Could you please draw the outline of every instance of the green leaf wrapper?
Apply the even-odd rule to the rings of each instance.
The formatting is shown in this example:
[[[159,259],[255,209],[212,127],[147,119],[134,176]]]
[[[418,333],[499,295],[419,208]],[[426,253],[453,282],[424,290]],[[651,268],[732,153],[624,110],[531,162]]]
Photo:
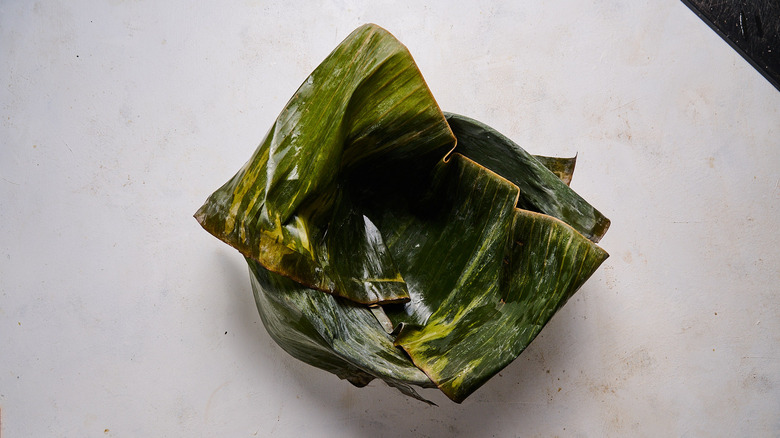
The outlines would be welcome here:
[[[519,355],[553,315],[609,256],[595,243],[605,234],[610,221],[569,188],[575,160],[533,156],[495,130],[473,119],[441,112],[407,49],[390,34],[373,24],[357,29],[329,55],[296,92],[250,160],[231,180],[209,197],[194,216],[206,230],[243,253],[249,265],[255,299],[264,324],[275,341],[293,356],[361,386],[376,377],[406,394],[422,400],[412,387],[438,387],[455,402],[460,402]]]
[[[351,211],[349,195],[343,188],[356,184],[391,185],[400,180],[407,184],[427,174],[439,159],[455,146],[455,138],[407,49],[387,32],[377,26],[363,26],[351,34],[306,80],[288,103],[251,159],[235,176],[209,198],[195,216],[206,230],[269,269],[313,288],[337,294],[364,304],[404,301],[408,296],[389,260],[373,250],[377,237],[368,223]],[[329,224],[338,223],[338,236],[328,236]],[[352,243],[367,251],[351,251]],[[350,244],[340,242],[342,238],[351,239]]]

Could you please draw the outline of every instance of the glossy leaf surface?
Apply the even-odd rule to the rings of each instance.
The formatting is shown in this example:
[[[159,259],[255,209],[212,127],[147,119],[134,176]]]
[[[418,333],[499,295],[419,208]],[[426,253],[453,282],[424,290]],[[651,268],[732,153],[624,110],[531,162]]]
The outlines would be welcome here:
[[[385,308],[393,323],[405,325],[396,341],[448,396],[459,402],[519,355],[553,315],[608,256],[605,252],[570,226],[550,216],[515,208],[520,192],[517,186],[468,158],[457,153],[437,168],[431,190],[419,205],[408,208],[386,204],[379,210],[378,225],[385,235],[389,249],[407,284],[412,301],[402,306],[389,306]]]
[[[258,309],[264,324],[271,337],[286,351],[298,359],[335,374],[357,386],[364,386],[376,377],[397,388],[406,394],[424,401],[410,385],[429,387],[435,386],[424,373],[412,364],[404,353],[393,345],[393,338],[380,327],[371,311],[366,307],[342,298],[307,288],[294,281],[266,269],[254,260],[247,258],[253,290]]]
[[[388,260],[379,254],[355,251],[344,254],[344,245],[326,237],[329,223],[339,223],[339,232],[361,248],[371,248],[378,237],[361,217],[350,217],[349,207],[333,208],[350,201],[342,188],[359,179],[359,184],[393,186],[400,182],[408,184],[425,174],[454,146],[456,140],[407,49],[390,34],[377,26],[367,25],[356,30],[323,61],[298,89],[248,163],[229,181],[209,198],[195,216],[206,230],[269,269],[314,288],[333,293],[367,304],[408,300],[394,268],[383,264]],[[365,278],[352,278],[359,270],[347,266],[358,261],[365,269]]]
[[[529,154],[515,143],[487,125],[464,116],[448,113],[447,120],[459,141],[457,151],[508,179],[520,189],[520,196],[517,207],[547,214],[562,220],[593,241],[598,242],[608,229],[611,222],[575,192],[567,187],[565,183],[541,162]]]
[[[608,256],[596,243],[606,231],[610,222],[569,187],[575,160],[532,156],[492,128],[467,117],[441,113],[406,48],[380,27],[369,25],[357,29],[315,70],[289,102],[251,159],[231,180],[209,197],[195,215],[201,226],[245,255],[259,312],[272,338],[293,356],[361,386],[377,377],[414,398],[422,399],[411,386],[437,386],[452,400],[460,402],[519,355],[553,315]]]

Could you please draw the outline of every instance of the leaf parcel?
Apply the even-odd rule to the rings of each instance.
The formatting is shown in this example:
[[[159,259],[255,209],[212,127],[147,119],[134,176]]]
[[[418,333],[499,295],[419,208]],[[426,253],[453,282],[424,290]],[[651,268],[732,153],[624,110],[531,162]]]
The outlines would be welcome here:
[[[423,400],[413,387],[438,387],[451,399],[459,403],[518,356],[546,324],[609,255],[596,244],[609,227],[609,220],[568,187],[575,160],[533,156],[490,127],[466,117],[441,112],[408,50],[386,31],[372,24],[355,29],[308,77],[287,104],[250,160],[235,176],[209,197],[194,217],[209,232],[245,255],[259,312],[272,339],[293,356],[362,387],[376,377],[410,396]]]

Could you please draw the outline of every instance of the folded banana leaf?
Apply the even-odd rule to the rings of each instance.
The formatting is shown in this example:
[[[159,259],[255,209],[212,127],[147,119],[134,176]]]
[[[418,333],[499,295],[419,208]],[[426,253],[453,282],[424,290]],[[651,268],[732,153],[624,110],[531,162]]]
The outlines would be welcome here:
[[[609,256],[596,243],[605,234],[610,221],[569,188],[575,160],[530,155],[509,139],[480,122],[440,110],[407,49],[389,33],[373,24],[358,28],[321,63],[295,93],[247,164],[210,197],[194,216],[207,231],[245,254],[258,310],[271,337],[291,355],[362,387],[376,377],[412,397],[423,400],[412,387],[438,387],[451,399],[459,403],[522,352],[554,314]]]
[[[566,185],[570,185],[576,163],[576,156],[571,158],[564,158],[535,155],[534,156],[540,164],[547,168],[563,181]]]

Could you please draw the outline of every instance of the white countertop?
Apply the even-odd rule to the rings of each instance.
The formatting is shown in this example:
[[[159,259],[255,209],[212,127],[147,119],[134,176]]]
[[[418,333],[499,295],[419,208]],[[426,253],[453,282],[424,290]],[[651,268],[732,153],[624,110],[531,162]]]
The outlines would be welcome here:
[[[680,1],[636,2],[370,2],[349,1],[213,3],[210,7],[183,1],[46,1],[0,3],[0,364],[0,437],[280,436],[380,437],[385,436],[780,436],[780,93]],[[295,89],[327,54],[356,27],[368,21],[382,25],[408,46],[442,108],[487,122],[534,154],[579,156],[572,187],[613,221],[601,245],[612,255],[516,361],[458,406],[433,389],[422,392],[440,405],[431,408],[376,381],[362,390],[290,357],[267,336],[256,310],[241,255],[203,231],[191,214],[246,161]]]

